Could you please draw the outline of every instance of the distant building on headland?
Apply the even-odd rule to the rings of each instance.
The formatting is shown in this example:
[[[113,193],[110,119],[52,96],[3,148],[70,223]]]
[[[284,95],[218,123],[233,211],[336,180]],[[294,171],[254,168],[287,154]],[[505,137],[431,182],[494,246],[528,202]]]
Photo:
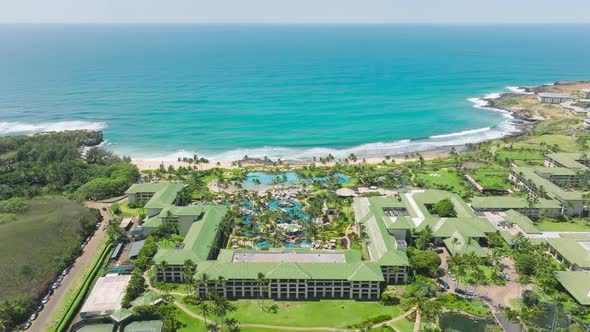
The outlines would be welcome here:
[[[538,96],[538,100],[542,102],[543,103],[555,104],[559,104],[568,101],[572,101],[573,99],[569,94],[561,93],[539,93]]]

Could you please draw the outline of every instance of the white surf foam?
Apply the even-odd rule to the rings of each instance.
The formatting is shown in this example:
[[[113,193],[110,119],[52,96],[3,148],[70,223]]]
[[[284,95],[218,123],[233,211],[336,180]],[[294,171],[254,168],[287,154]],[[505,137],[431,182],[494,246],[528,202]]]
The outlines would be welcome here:
[[[28,134],[45,132],[56,131],[79,130],[101,130],[107,127],[106,123],[102,122],[74,121],[61,121],[59,122],[34,124],[18,122],[0,122],[0,135],[5,134]]]
[[[530,95],[535,94],[532,92],[527,92],[524,88],[520,87],[513,86],[509,86],[505,88],[513,93],[518,94]]]
[[[476,129],[463,131],[454,133],[438,135],[431,136],[428,138],[435,139],[462,136],[475,134],[491,130],[493,128],[489,127],[484,127],[486,128],[482,128]]]
[[[502,95],[502,93],[489,93],[483,96],[484,99],[497,99],[501,97]]]

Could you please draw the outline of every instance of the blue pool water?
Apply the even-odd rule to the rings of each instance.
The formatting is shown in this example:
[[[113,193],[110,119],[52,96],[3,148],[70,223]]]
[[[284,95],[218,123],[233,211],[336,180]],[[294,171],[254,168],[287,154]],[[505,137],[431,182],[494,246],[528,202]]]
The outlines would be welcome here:
[[[289,242],[285,243],[284,247],[287,248],[310,248],[311,246],[312,245],[308,242],[303,240],[302,241],[295,243],[291,243]]]
[[[258,249],[265,249],[270,247],[271,245],[268,241],[264,240],[266,241],[259,242],[254,244],[254,247]]]
[[[319,181],[326,181],[330,178],[328,176],[314,177],[310,179],[303,179],[295,172],[283,172],[277,175],[263,172],[248,172],[242,183],[244,189],[254,190],[273,186],[274,181],[281,177],[286,177],[286,182],[279,184],[274,184],[277,188],[281,187],[288,187],[300,185],[304,181],[308,182]],[[338,177],[338,183],[343,184],[347,183],[350,181],[349,177],[341,173],[337,172],[332,175],[333,176]],[[261,182],[259,185],[255,184],[255,179]]]
[[[273,211],[279,209],[287,212],[287,216],[290,218],[294,218],[304,220],[309,219],[308,216],[302,213],[302,208],[301,204],[295,201],[291,200],[274,200],[269,203],[269,210]],[[282,202],[292,206],[281,206]],[[284,220],[278,219],[277,222],[285,222]]]
[[[305,159],[332,154],[338,158],[354,153],[363,156],[403,153],[497,137],[511,129],[502,113],[475,108],[473,99],[495,92],[507,92],[509,86],[536,85],[563,80],[590,79],[590,25],[276,25],[18,25],[2,24],[0,28],[0,43],[3,51],[0,57],[0,135],[70,129],[103,129],[111,150],[137,158],[159,161],[199,155],[213,160],[236,160],[244,156],[298,159]],[[559,47],[547,44],[552,40],[559,40]]]

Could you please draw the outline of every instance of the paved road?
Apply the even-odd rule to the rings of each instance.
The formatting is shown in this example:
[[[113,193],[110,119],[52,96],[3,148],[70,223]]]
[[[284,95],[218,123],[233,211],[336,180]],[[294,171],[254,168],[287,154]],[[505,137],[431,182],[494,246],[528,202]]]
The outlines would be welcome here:
[[[43,310],[39,313],[39,317],[33,322],[31,330],[37,332],[45,331],[48,328],[54,324],[51,320],[54,315],[54,312],[65,297],[72,283],[82,272],[84,268],[88,266],[94,253],[97,249],[100,243],[106,235],[105,229],[108,222],[112,217],[108,211],[102,211],[101,208],[110,206],[110,204],[91,202],[86,202],[84,205],[88,207],[99,209],[103,219],[102,225],[94,234],[86,246],[82,255],[75,260],[70,272],[64,278],[61,284],[54,292],[49,301],[45,306]]]

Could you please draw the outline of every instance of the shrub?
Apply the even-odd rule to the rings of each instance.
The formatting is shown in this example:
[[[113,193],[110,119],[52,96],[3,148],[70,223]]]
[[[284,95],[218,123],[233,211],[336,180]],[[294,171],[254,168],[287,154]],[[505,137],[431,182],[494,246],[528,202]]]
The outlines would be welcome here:
[[[454,208],[454,205],[450,199],[446,198],[436,203],[432,206],[432,211],[436,214],[441,217],[455,217],[458,215],[457,214]]]

